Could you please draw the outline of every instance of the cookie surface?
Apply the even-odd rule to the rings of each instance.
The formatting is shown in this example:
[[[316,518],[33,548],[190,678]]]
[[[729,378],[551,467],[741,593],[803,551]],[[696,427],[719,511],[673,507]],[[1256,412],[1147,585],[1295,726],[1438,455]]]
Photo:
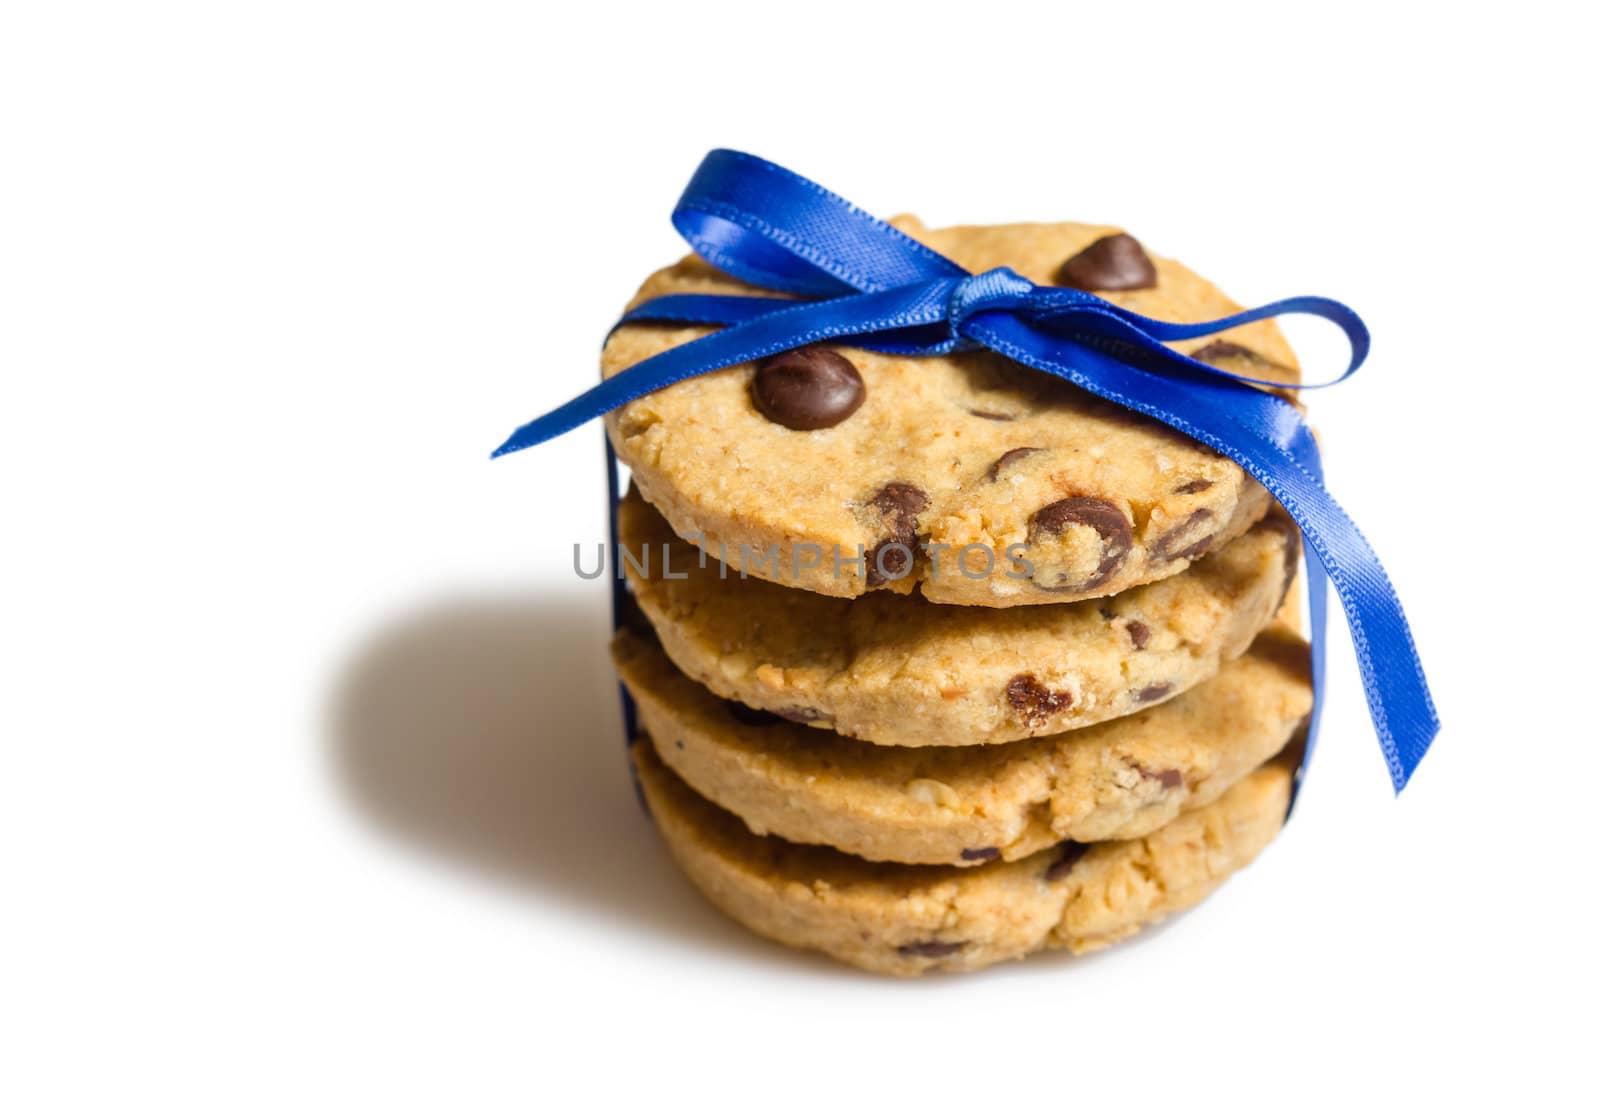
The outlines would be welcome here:
[[[1107,595],[1182,572],[1193,559],[1241,534],[1266,513],[1270,497],[1233,462],[1161,425],[1094,398],[1062,381],[985,351],[913,359],[832,345],[694,377],[619,408],[605,419],[614,447],[648,500],[662,510],[675,531],[757,576],[829,595],[853,597],[878,587],[905,593],[917,586],[932,601],[989,606],[1046,604]],[[1036,283],[1074,282],[1139,313],[1174,321],[1206,321],[1239,307],[1184,266],[1161,258],[1133,267],[1115,229],[1077,224],[1015,225],[928,230],[906,217],[897,225],[974,272],[1006,264]],[[1259,322],[1175,347],[1273,381],[1296,382],[1298,365],[1274,323]],[[631,323],[612,334],[601,360],[606,377],[708,332],[710,328]],[[760,293],[692,258],[650,277],[632,303],[668,293]],[[1107,239],[1121,247],[1083,263]]]
[[[1238,656],[1273,617],[1295,565],[1299,534],[1276,515],[1176,576],[1107,599],[1006,609],[938,605],[918,597],[878,592],[850,601],[741,577],[676,537],[661,516],[631,492],[618,509],[619,540],[636,559],[623,561],[635,598],[672,661],[692,679],[724,698],[873,743],[906,746],[975,745],[1059,733],[1136,712],[1179,694],[1214,675],[1222,661]]]
[[[994,862],[970,869],[866,862],[829,849],[752,835],[739,820],[700,798],[662,764],[649,740],[642,737],[631,749],[644,798],[670,852],[695,886],[724,913],[759,934],[791,947],[821,951],[842,962],[883,974],[914,975],[933,970],[972,970],[1054,947],[1082,953],[1103,947],[1196,903],[1256,857],[1282,827],[1292,775],[1286,764],[1269,764],[1247,776],[1211,804],[1189,811],[1148,836],[1085,847],[1070,843],[1012,862]]]
[[[994,859],[1018,860],[1065,841],[1092,842],[1145,836],[1183,812],[1206,805],[1289,744],[1312,706],[1306,644],[1278,625],[1260,636],[1247,654],[1224,665],[1218,676],[1170,701],[1137,714],[1066,734],[999,745],[915,750],[877,746],[802,726],[719,699],[678,671],[649,637],[623,629],[612,644],[617,668],[638,709],[640,729],[657,741],[659,757],[697,793],[740,818],[754,834],[772,834],[791,842],[825,845],[868,860],[971,867]]]

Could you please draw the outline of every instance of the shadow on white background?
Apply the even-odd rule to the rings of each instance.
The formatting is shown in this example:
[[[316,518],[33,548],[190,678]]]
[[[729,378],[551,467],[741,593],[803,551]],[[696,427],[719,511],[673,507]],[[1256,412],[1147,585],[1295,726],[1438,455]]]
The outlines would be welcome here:
[[[491,876],[544,902],[565,904],[666,941],[737,952],[744,958],[809,965],[826,972],[837,968],[812,955],[796,955],[751,936],[713,911],[677,872],[635,796],[623,747],[615,681],[606,653],[607,619],[589,601],[511,595],[440,601],[382,628],[357,651],[336,685],[330,711],[329,746],[334,769],[349,799],[375,827],[405,845]]]

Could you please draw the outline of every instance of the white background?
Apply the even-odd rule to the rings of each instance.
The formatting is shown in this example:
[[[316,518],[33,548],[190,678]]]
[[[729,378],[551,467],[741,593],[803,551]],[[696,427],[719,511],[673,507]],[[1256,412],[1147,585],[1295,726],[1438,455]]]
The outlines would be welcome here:
[[[4,506],[0,814],[0,1103],[8,1107],[615,1107],[632,1100],[702,1107],[1243,1107],[1465,1097],[1548,1107],[1593,1102],[1595,825],[1595,428],[1593,68],[1585,31],[1537,3],[1502,10],[1190,5],[907,6],[891,18],[851,5],[10,4],[0,19],[0,362]],[[1119,223],[1250,301],[1317,291],[1356,305],[1377,337],[1367,370],[1313,402],[1335,490],[1383,554],[1415,623],[1446,729],[1404,797],[1392,799],[1341,628],[1322,748],[1295,821],[1267,855],[1202,908],[1138,942],[1085,961],[1048,957],[970,977],[892,983],[775,949],[720,919],[678,878],[629,794],[605,654],[605,586],[572,577],[569,548],[603,531],[599,428],[490,465],[500,436],[591,382],[601,334],[644,274],[680,254],[667,213],[705,149],[740,146],[793,167],[883,215],[911,209],[932,223],[1071,218]],[[1294,334],[1315,374],[1340,357],[1315,326]]]

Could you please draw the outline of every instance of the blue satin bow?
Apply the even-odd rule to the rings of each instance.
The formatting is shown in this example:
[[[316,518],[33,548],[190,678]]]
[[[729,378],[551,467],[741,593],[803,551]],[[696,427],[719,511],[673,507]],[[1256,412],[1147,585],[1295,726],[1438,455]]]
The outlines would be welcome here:
[[[649,358],[519,429],[493,453],[496,457],[543,442],[644,395],[696,375],[828,339],[888,353],[927,355],[987,348],[1166,424],[1228,455],[1264,486],[1293,516],[1314,559],[1307,559],[1313,678],[1317,693],[1306,757],[1318,733],[1325,673],[1327,582],[1332,580],[1345,609],[1374,725],[1397,793],[1404,786],[1437,733],[1438,723],[1418,655],[1396,594],[1377,557],[1351,519],[1323,487],[1319,453],[1307,425],[1292,405],[1254,385],[1279,385],[1228,373],[1173,351],[1166,343],[1209,335],[1242,324],[1293,312],[1321,317],[1343,329],[1353,353],[1340,382],[1362,365],[1370,345],[1367,329],[1351,309],[1325,298],[1296,297],[1202,324],[1155,321],[1078,290],[1037,286],[1005,267],[975,275],[805,178],[745,153],[717,149],[705,158],[680,199],[672,221],[700,256],[737,279],[792,296],[667,295],[641,304],[618,321],[674,321],[723,325],[720,331]]]

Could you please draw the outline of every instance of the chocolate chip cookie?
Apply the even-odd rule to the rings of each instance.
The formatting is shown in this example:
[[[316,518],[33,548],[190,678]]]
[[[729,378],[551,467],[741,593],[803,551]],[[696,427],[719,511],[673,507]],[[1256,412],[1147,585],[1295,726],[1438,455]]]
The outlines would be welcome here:
[[[1206,805],[1290,743],[1312,708],[1306,645],[1291,632],[1276,626],[1259,637],[1249,653],[1224,665],[1216,677],[1168,702],[1131,716],[1051,737],[998,745],[914,750],[877,746],[799,725],[715,696],[680,673],[650,637],[624,628],[612,644],[617,668],[638,709],[640,728],[657,741],[658,755],[700,795],[742,819],[754,834],[773,834],[792,842],[826,845],[869,860],[971,867],[994,859],[1019,860],[1065,840],[1092,842],[1146,836],[1184,812]]]
[[[717,908],[753,931],[790,947],[821,951],[840,961],[874,972],[911,976],[933,970],[966,971],[1054,947],[1080,953],[1101,948],[1198,902],[1255,858],[1280,830],[1288,802],[1292,772],[1286,763],[1271,763],[1245,777],[1213,802],[1192,810],[1144,837],[1087,846],[1069,842],[1014,861],[995,861],[973,868],[874,863],[824,848],[753,835],[739,819],[703,800],[662,764],[650,739],[640,739],[631,749],[644,799],[671,853],[688,877]]]
[[[1296,566],[1298,535],[1280,511],[1182,573],[1108,599],[1004,609],[937,605],[919,597],[877,592],[849,601],[747,578],[676,537],[660,515],[632,492],[619,507],[619,536],[632,593],[674,664],[718,695],[797,721],[888,746],[965,746],[1053,734],[1127,715],[1171,698],[1213,676],[1222,662],[1239,655],[1271,620]]]
[[[1233,462],[1167,428],[991,352],[962,352],[941,357],[903,358],[830,343],[691,378],[621,407],[606,418],[609,436],[646,498],[663,512],[675,531],[754,575],[831,596],[854,597],[879,588],[906,594],[916,587],[931,601],[997,607],[1055,603],[1108,595],[1181,573],[1195,560],[1246,532],[1269,509],[1270,497]],[[975,272],[1006,264],[1033,281],[1090,290],[1134,311],[1177,322],[1213,319],[1239,309],[1215,287],[1177,263],[1147,254],[1134,238],[1115,229],[1077,224],[1013,225],[929,230],[904,217],[898,226]],[[1259,322],[1176,347],[1274,381],[1297,381],[1296,360],[1273,323]],[[708,333],[706,327],[640,323],[618,328],[603,351],[603,374],[615,376],[643,359]],[[692,257],[649,278],[633,303],[668,293],[762,293]]]

